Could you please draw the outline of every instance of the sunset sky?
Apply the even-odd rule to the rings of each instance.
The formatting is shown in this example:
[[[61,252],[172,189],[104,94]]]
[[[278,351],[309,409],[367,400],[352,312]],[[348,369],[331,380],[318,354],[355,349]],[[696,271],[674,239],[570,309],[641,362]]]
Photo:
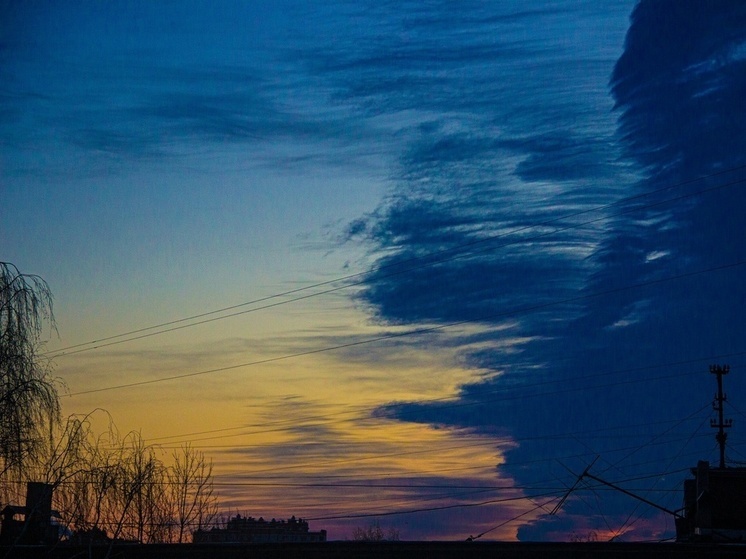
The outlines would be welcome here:
[[[0,0],[0,259],[46,279],[53,293],[58,332],[45,333],[47,355],[53,358],[65,416],[106,409],[122,433],[137,430],[165,456],[188,441],[212,458],[223,511],[269,518],[301,516],[334,539],[350,538],[353,528],[375,522],[407,539],[564,539],[596,533],[600,539],[657,540],[673,536],[673,518],[607,488],[583,486],[554,517],[547,514],[590,462],[595,474],[672,509],[681,506],[681,482],[698,459],[715,460],[710,364],[728,363],[729,461],[746,461],[746,387],[744,354],[746,151],[746,4],[738,0],[503,0],[491,2],[199,1],[65,2]]]

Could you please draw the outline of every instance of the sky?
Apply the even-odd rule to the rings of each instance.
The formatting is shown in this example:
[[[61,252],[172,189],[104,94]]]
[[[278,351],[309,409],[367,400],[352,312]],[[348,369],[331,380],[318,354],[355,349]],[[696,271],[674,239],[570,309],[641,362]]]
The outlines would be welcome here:
[[[672,517],[586,479],[554,516],[549,513],[584,469],[673,510],[682,504],[681,482],[698,459],[716,461],[710,364],[728,364],[729,464],[746,461],[743,319],[745,249],[744,238],[746,7],[738,0],[421,2],[273,1],[54,2],[1,0],[0,5],[0,259],[46,279],[53,293],[57,330],[44,335],[60,383],[63,414],[109,414],[121,432],[138,431],[165,456],[187,441],[211,457],[223,511],[269,518],[302,517],[337,540],[375,522],[407,539],[568,540],[574,538],[658,540],[673,536]]]

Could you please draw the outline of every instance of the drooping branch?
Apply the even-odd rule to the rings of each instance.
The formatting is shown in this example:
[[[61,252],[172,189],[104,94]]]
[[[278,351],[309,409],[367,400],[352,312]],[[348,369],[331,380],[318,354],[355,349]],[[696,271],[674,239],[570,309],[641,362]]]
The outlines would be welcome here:
[[[51,364],[39,352],[42,334],[47,323],[51,330],[55,330],[52,294],[46,282],[40,276],[23,274],[12,263],[0,262],[0,460],[2,464],[2,472],[12,471],[16,474],[22,474],[25,462],[32,458],[43,442],[45,427],[59,420],[59,404],[57,388],[50,374]]]

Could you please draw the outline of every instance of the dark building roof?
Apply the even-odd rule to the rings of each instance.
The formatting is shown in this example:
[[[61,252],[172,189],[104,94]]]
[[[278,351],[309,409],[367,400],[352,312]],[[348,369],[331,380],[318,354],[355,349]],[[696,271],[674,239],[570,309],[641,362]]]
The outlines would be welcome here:
[[[308,522],[294,516],[287,520],[275,520],[267,521],[262,518],[256,519],[252,517],[243,517],[239,514],[228,520],[224,528],[213,528],[209,531],[199,530],[194,533],[193,543],[217,543],[238,542],[242,543],[287,542],[321,542],[326,541],[326,531],[310,532]]]

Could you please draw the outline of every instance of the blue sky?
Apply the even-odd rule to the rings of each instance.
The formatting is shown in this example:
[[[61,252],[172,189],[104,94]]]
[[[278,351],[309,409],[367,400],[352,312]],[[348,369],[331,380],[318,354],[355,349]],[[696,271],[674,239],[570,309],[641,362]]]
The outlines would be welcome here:
[[[124,431],[134,429],[163,447],[192,440],[214,457],[227,506],[258,516],[302,515],[342,539],[372,511],[408,539],[483,537],[562,540],[594,531],[605,538],[656,539],[672,535],[672,520],[615,493],[588,490],[569,500],[559,516],[542,514],[597,454],[597,472],[676,509],[685,468],[715,455],[710,429],[711,362],[731,364],[732,460],[738,460],[742,356],[743,186],[744,8],[737,2],[594,2],[569,1],[428,3],[288,2],[158,2],[89,3],[3,2],[0,29],[0,168],[2,172],[0,258],[47,279],[54,293],[59,332],[47,344],[67,388],[62,403],[67,414],[105,407]],[[88,342],[231,307],[198,319],[93,344]],[[281,474],[293,491],[273,485]]]

